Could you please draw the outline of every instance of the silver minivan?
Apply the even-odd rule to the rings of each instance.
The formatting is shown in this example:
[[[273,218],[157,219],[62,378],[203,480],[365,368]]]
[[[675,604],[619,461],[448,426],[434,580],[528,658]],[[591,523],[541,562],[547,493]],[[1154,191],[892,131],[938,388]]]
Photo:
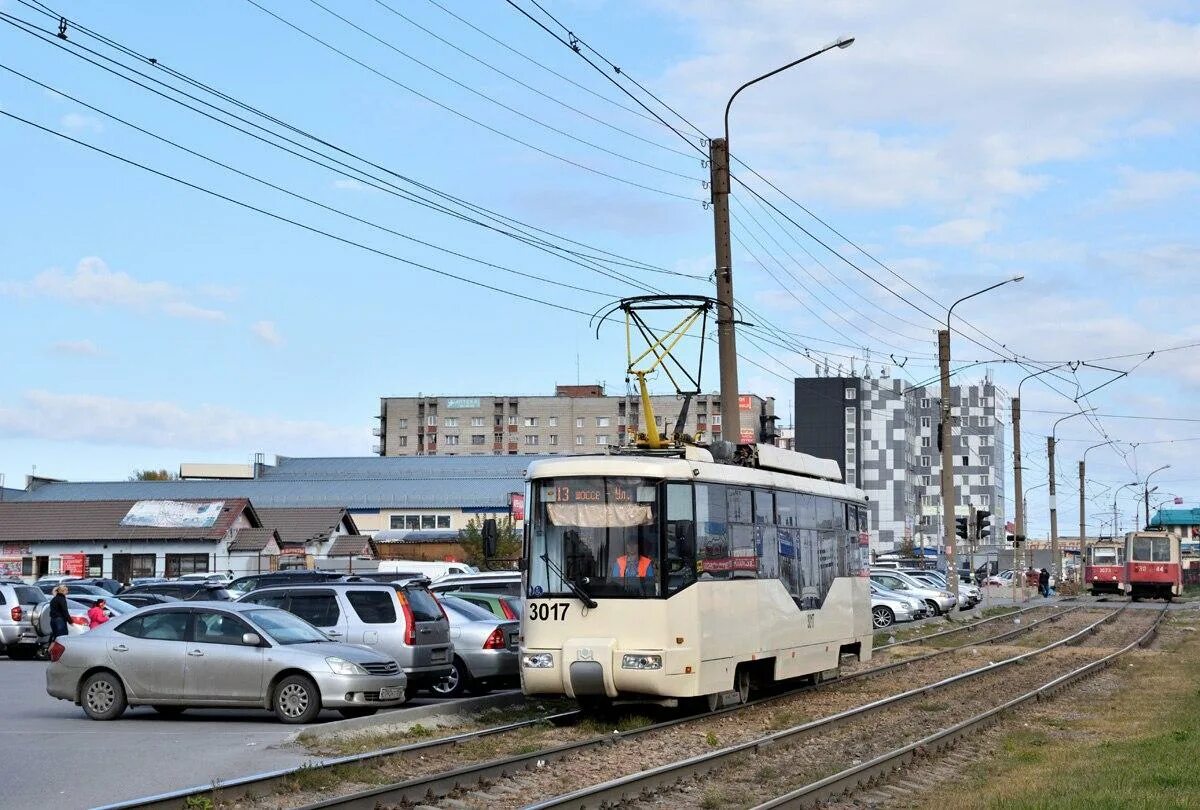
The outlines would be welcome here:
[[[385,583],[359,582],[335,582],[283,585],[255,590],[241,597],[238,601],[284,609],[304,619],[321,630],[332,640],[376,649],[398,661],[407,678],[409,694],[438,682],[451,673],[453,654],[448,621],[441,607],[426,587],[423,580],[409,582]]]

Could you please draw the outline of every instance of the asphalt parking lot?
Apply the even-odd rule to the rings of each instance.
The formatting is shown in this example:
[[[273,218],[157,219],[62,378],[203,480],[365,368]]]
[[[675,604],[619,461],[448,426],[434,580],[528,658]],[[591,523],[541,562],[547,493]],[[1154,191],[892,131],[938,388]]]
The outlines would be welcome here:
[[[0,808],[48,808],[76,810],[279,768],[295,767],[313,758],[298,747],[281,747],[285,740],[307,726],[286,726],[265,710],[190,710],[178,718],[165,719],[148,707],[128,710],[121,720],[106,722],[89,721],[78,706],[50,697],[45,690],[45,661],[14,661],[0,655],[0,699],[4,721],[0,728],[0,762],[6,763],[0,789]],[[446,702],[420,697],[393,712],[402,713],[407,707]],[[336,712],[323,712],[319,721],[341,720]]]

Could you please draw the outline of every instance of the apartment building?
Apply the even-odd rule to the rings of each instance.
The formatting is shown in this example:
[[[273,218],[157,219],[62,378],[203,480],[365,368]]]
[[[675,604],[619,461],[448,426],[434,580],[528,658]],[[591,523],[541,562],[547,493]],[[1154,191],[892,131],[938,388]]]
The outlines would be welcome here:
[[[937,429],[940,400],[936,387],[912,387],[906,382],[889,376],[885,371],[877,377],[820,377],[795,379],[795,450],[839,461],[845,481],[864,490],[870,499],[872,549],[881,553],[893,551],[907,540],[928,547],[941,546],[940,457],[937,450]],[[952,415],[955,419],[955,514],[966,514],[970,505],[993,512],[993,526],[1005,525],[1003,426],[996,410],[996,388],[989,378],[977,384],[952,387]]]
[[[630,445],[638,432],[642,432],[640,399],[632,394],[610,396],[601,385],[558,385],[553,396],[494,395],[381,397],[375,451],[379,456],[442,455],[540,455],[604,453],[609,447]],[[726,432],[721,422],[720,397],[714,393],[694,396],[682,431],[702,441],[724,438],[742,442],[758,441],[763,425],[774,426],[774,400],[753,395],[739,396],[740,423],[733,432]],[[674,432],[682,403],[676,396],[652,396],[657,429],[666,436]]]

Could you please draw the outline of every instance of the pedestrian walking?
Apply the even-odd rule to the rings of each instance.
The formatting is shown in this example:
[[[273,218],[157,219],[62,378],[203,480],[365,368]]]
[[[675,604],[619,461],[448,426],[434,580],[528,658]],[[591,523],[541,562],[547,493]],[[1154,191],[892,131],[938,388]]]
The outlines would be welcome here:
[[[1043,567],[1040,571],[1038,581],[1039,587],[1039,591],[1043,597],[1048,598],[1049,596],[1049,587],[1050,575],[1047,569]]]
[[[89,629],[94,629],[107,622],[109,617],[105,609],[106,603],[104,599],[98,599],[87,612],[89,624]]]
[[[68,635],[68,629],[71,619],[67,598],[68,588],[61,584],[54,588],[54,594],[50,602],[50,614],[51,626],[50,643],[54,642],[58,637]]]

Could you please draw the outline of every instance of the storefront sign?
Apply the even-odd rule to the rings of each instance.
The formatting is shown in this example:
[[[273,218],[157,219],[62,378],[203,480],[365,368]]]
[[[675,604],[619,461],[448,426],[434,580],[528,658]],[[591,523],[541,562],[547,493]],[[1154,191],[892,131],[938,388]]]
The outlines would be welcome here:
[[[5,543],[0,546],[0,556],[6,557],[15,557],[28,556],[32,554],[32,550],[31,546],[27,544],[11,543]]]
[[[80,553],[61,554],[61,573],[65,575],[80,577],[86,576],[87,560],[87,555]]]

